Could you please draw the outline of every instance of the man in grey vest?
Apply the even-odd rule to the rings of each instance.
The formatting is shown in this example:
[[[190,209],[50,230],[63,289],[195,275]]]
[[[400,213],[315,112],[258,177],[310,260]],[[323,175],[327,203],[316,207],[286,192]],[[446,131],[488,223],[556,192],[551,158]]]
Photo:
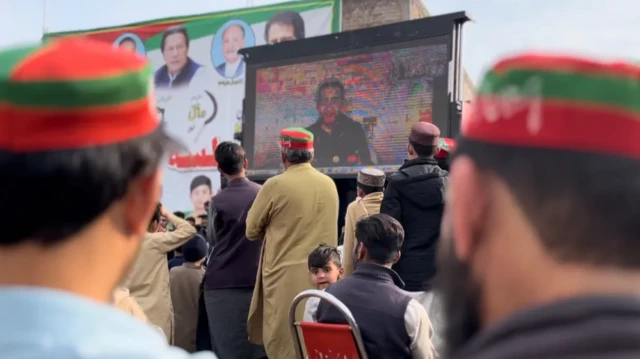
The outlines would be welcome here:
[[[392,265],[398,261],[404,237],[404,230],[398,221],[387,215],[378,214],[361,219],[357,222],[355,230],[356,243],[354,255],[357,261],[356,268],[352,275],[328,287],[326,291],[342,301],[350,310],[359,326],[367,353],[370,357],[375,353],[378,358],[410,359],[429,359],[435,356],[431,340],[433,330],[426,311],[422,305],[400,289],[405,285],[396,272],[391,269]],[[328,303],[321,301],[318,307],[316,317],[319,323],[334,323],[347,324],[346,320],[342,314]]]

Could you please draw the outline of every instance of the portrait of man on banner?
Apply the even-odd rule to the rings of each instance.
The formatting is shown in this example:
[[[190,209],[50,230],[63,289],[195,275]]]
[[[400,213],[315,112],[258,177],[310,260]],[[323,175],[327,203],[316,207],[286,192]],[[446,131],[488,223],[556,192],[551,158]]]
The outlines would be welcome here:
[[[194,78],[205,76],[203,66],[197,63],[189,57],[189,51],[190,39],[186,27],[180,25],[167,28],[162,35],[160,50],[165,64],[158,69],[155,73],[154,82],[157,88],[179,88],[189,86]]]
[[[243,76],[245,72],[245,63],[243,57],[237,52],[242,48],[255,46],[255,37],[250,25],[241,20],[231,20],[222,26],[214,38],[212,49],[212,60],[216,70],[220,76],[229,79],[233,79]]]
[[[290,10],[279,12],[272,16],[265,26],[265,42],[268,44],[274,44],[287,41],[291,41],[305,38],[305,24],[303,18],[298,12]]]
[[[131,51],[136,52],[142,56],[146,56],[146,51],[144,43],[137,35],[128,32],[121,35],[112,43],[116,47],[122,48]]]

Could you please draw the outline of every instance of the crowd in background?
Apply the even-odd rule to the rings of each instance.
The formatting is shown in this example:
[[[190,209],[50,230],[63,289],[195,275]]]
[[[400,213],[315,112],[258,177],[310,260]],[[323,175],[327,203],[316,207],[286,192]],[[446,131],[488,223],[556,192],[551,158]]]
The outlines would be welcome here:
[[[247,159],[240,145],[221,142],[214,155],[229,185],[210,199],[207,213],[185,219],[158,204],[162,183],[161,160],[178,146],[159,123],[146,60],[134,54],[86,39],[72,38],[0,53],[0,135],[0,217],[8,224],[0,237],[0,346],[3,358],[295,358],[294,339],[288,328],[288,310],[295,295],[313,287],[337,298],[354,314],[369,358],[531,359],[536,358],[639,358],[640,324],[638,238],[640,157],[639,66],[628,63],[606,63],[587,59],[537,54],[515,56],[497,63],[487,75],[471,111],[466,112],[449,173],[434,160],[440,131],[431,123],[415,123],[407,140],[408,161],[391,175],[367,168],[358,173],[358,198],[347,207],[343,253],[338,248],[338,196],[334,180],[312,168],[314,135],[301,127],[282,129],[279,143],[284,172],[259,185],[246,178]],[[326,301],[310,300],[298,308],[297,318],[324,323],[347,323],[344,317]],[[41,220],[27,224],[21,221],[32,208],[52,208]],[[517,92],[540,84],[540,93]]]

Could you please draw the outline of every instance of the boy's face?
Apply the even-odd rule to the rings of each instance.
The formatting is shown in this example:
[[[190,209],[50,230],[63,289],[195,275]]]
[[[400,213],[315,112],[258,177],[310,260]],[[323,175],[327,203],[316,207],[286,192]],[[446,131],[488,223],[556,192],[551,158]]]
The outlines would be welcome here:
[[[335,263],[332,261],[321,268],[315,267],[310,268],[311,279],[318,290],[324,290],[328,285],[336,282],[342,276],[343,270],[342,268],[338,268]]]

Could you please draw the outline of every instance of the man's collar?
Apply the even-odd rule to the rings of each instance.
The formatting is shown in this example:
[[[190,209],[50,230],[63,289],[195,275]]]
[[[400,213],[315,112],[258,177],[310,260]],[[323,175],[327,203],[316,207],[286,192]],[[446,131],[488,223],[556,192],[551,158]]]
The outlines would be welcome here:
[[[369,262],[363,262],[357,264],[353,274],[358,275],[365,277],[374,278],[379,279],[385,281],[392,282],[401,289],[404,288],[405,284],[396,272],[392,269],[385,266]]]

